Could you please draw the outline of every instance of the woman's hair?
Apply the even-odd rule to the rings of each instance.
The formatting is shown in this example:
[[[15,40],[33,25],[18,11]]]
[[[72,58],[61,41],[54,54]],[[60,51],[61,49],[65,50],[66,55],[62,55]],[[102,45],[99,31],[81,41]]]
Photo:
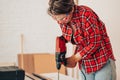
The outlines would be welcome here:
[[[68,13],[72,11],[72,7],[74,6],[74,1],[72,0],[50,0],[49,3],[48,14],[51,15],[51,14],[54,15],[64,14]]]

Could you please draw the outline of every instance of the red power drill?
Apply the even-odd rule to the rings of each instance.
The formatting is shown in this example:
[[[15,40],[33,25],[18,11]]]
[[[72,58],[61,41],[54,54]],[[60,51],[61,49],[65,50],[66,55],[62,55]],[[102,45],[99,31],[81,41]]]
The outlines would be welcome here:
[[[65,57],[66,51],[66,41],[63,36],[59,36],[61,37],[57,37],[56,40],[56,51],[55,55],[56,59],[56,66],[59,71],[61,67],[61,63],[62,64],[66,65],[66,61]]]

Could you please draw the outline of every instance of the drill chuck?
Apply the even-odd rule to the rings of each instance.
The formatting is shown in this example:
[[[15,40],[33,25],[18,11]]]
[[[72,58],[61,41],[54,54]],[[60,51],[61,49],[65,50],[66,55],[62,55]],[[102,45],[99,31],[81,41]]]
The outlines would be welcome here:
[[[58,70],[61,68],[61,64],[62,64],[66,65],[66,61],[65,56],[66,52],[60,52],[62,53],[56,52],[56,66]]]

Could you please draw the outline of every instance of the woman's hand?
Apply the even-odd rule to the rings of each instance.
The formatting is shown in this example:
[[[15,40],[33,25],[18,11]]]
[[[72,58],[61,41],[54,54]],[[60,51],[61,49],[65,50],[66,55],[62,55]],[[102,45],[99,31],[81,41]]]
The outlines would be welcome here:
[[[81,57],[79,53],[74,55],[73,55],[70,57],[66,58],[67,65],[65,66],[68,67],[72,68],[76,66],[77,62],[81,60]]]

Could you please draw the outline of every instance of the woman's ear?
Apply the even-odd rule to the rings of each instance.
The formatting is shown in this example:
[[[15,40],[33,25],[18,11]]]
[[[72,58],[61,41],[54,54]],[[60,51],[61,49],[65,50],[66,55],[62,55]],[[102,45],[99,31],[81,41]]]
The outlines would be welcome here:
[[[74,11],[74,7],[72,7],[72,12],[71,10],[72,14]]]

